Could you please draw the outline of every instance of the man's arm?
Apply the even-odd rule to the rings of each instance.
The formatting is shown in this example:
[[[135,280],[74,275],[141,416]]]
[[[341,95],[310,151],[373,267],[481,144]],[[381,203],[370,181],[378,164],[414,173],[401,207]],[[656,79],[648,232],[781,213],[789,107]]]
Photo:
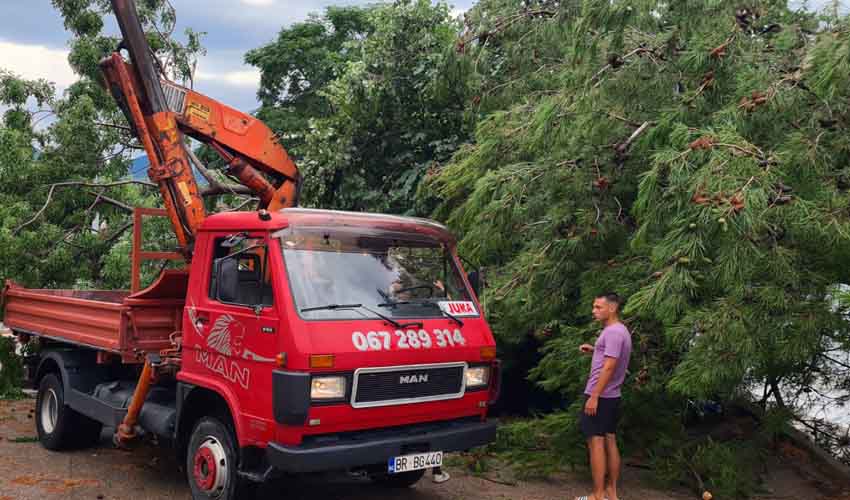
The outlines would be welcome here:
[[[600,376],[596,384],[592,390],[591,394],[585,406],[585,413],[592,416],[595,415],[597,410],[599,397],[614,373],[617,365],[617,358],[606,356]]]

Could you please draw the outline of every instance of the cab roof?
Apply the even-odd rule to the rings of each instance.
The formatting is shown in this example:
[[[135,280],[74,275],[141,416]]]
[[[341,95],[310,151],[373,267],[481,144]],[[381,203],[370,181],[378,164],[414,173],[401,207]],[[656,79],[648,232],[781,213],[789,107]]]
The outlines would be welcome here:
[[[453,244],[457,241],[453,234],[443,225],[430,219],[384,214],[301,208],[288,208],[269,213],[269,220],[260,219],[261,212],[225,212],[212,215],[206,218],[201,227],[201,231],[272,231],[288,227],[356,228],[361,227],[365,229],[410,233],[429,236],[444,243]]]

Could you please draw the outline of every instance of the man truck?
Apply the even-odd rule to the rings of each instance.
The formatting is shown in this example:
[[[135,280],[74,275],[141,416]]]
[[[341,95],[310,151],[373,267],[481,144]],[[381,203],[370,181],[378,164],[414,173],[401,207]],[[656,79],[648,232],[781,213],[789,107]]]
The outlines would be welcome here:
[[[156,211],[138,208],[133,249],[133,287],[123,291],[31,289],[7,280],[2,294],[5,323],[22,342],[38,345],[26,372],[37,390],[35,421],[40,444],[51,451],[90,445],[99,440],[104,428],[114,429],[114,444],[128,447],[143,435],[172,445],[185,468],[193,499],[236,499],[242,489],[280,474],[338,470],[361,471],[379,483],[401,487],[415,484],[427,469],[442,466],[444,452],[467,450],[494,441],[497,423],[487,415],[499,392],[499,366],[494,339],[477,298],[477,273],[465,274],[452,233],[436,222],[412,217],[297,208],[301,174],[274,135],[260,120],[165,79],[157,72],[132,0],[111,0],[129,59],[117,51],[101,62],[105,83],[147,152],[150,178],[159,188],[178,243],[178,253],[142,252],[140,221]],[[257,210],[207,215],[194,175],[185,135],[204,143],[224,157],[229,173],[258,197]],[[137,284],[140,258],[178,258],[185,262],[181,269],[164,270],[146,289]]]

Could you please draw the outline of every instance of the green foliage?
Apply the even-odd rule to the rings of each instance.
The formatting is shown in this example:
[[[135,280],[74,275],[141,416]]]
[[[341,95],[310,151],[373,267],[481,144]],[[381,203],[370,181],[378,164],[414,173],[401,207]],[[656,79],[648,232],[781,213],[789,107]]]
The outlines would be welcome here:
[[[510,464],[519,477],[528,478],[541,478],[546,477],[567,467],[573,467],[587,462],[587,452],[585,442],[579,431],[577,418],[578,406],[571,411],[549,414],[537,419],[527,420],[519,420],[502,424],[498,429],[496,443],[487,447],[488,451],[495,454],[506,462]]]
[[[245,56],[246,62],[259,68],[262,75],[258,96],[263,104],[257,115],[273,129],[286,138],[286,147],[291,154],[298,159],[302,158],[305,138],[309,130],[309,120],[326,117],[332,114],[331,103],[321,91],[345,70],[346,63],[359,57],[358,42],[374,31],[372,15],[373,8],[351,7],[327,7],[324,16],[311,15],[305,22],[295,23],[280,31],[277,40],[262,47],[249,51]]]
[[[0,337],[0,399],[18,399],[24,396],[20,388],[23,377],[23,366],[21,360],[15,352],[15,344],[11,337]]]
[[[751,441],[726,443],[717,443],[709,439],[696,445],[684,447],[678,446],[666,455],[657,456],[653,462],[658,477],[667,484],[693,483],[696,477],[709,479],[704,482],[704,489],[711,492],[716,498],[747,498],[758,490],[759,486],[756,479],[761,474],[765,456],[762,449]]]
[[[166,76],[175,81],[182,81],[190,85],[194,76],[195,64],[198,56],[206,54],[200,42],[203,34],[187,28],[183,33],[186,39],[183,43],[172,36],[176,27],[177,12],[168,0],[147,0],[136,3],[139,19],[145,32],[152,50]],[[95,81],[101,81],[98,64],[101,59],[115,50],[120,39],[104,34],[104,18],[113,16],[109,0],[50,0],[62,16],[65,26],[73,35],[69,60],[73,69],[83,77]]]
[[[593,296],[610,289],[628,297],[625,313],[635,344],[627,383],[624,433],[646,439],[645,448],[663,456],[663,441],[684,446],[683,428],[665,428],[663,422],[682,422],[687,401],[712,400],[726,402],[758,386],[781,407],[796,408],[801,391],[830,370],[824,354],[850,340],[844,307],[835,307],[834,286],[848,282],[845,263],[850,254],[848,226],[847,137],[841,125],[850,112],[847,90],[848,34],[846,19],[832,19],[819,30],[817,16],[790,10],[780,1],[755,1],[744,14],[734,2],[576,1],[522,3],[508,0],[483,0],[466,14],[457,57],[471,63],[467,111],[476,121],[474,136],[445,165],[432,171],[420,187],[420,198],[440,201],[432,214],[460,233],[460,252],[487,266],[487,313],[504,355],[531,336],[545,342],[539,362],[527,376],[569,404],[583,388],[589,361],[577,355],[579,344],[593,340],[598,328],[589,321]],[[741,452],[733,444],[694,441],[694,467]],[[702,470],[713,481],[727,481],[726,474],[741,474],[724,491],[733,496],[752,489],[745,467],[711,468]],[[522,377],[508,361],[505,377]],[[573,423],[572,406],[562,418]]]
[[[260,94],[264,104],[259,116],[291,115],[284,121],[276,120],[271,123],[282,137],[290,137],[300,159],[299,166],[305,179],[304,204],[333,208],[411,213],[415,211],[414,198],[418,184],[429,168],[447,159],[466,136],[463,119],[465,96],[464,64],[451,57],[454,38],[458,28],[445,4],[416,0],[401,0],[364,9],[329,9],[326,14],[282,31],[277,42],[248,54],[247,61],[260,67],[262,78]],[[303,126],[307,117],[311,117],[308,127]]]
[[[139,150],[137,140],[130,134],[124,117],[102,85],[98,62],[117,47],[118,40],[104,34],[103,16],[112,16],[107,0],[53,0],[72,36],[69,62],[80,77],[62,96],[55,96],[55,86],[45,81],[29,81],[0,68],[0,105],[9,108],[0,119],[0,258],[0,280],[12,279],[28,287],[91,287],[128,288],[130,279],[129,250],[130,206],[161,206],[158,191],[149,187],[127,184],[97,187],[124,179],[127,174],[129,153]],[[168,2],[155,0],[139,3],[140,18],[164,70],[170,77],[191,80],[195,57],[203,52],[198,34],[187,30],[184,44],[169,37],[175,23],[175,13]],[[152,241],[168,241],[171,231],[161,224],[147,238]],[[145,269],[143,282],[149,283],[158,269]]]

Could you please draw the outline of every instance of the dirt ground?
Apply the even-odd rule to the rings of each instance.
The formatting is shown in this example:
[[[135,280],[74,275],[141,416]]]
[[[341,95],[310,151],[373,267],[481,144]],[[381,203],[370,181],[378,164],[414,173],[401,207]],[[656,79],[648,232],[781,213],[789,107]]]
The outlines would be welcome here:
[[[118,450],[112,447],[106,431],[100,445],[91,449],[57,453],[45,450],[35,441],[34,398],[20,401],[0,401],[0,500],[23,500],[84,499],[88,500],[139,499],[190,499],[189,490],[184,477],[168,449],[146,445],[132,452]],[[264,485],[257,494],[257,500],[285,499],[290,500],[322,499],[335,500],[485,500],[540,500],[569,499],[588,492],[589,480],[584,474],[566,475],[546,481],[506,483],[500,478],[485,479],[466,473],[458,467],[446,467],[453,477],[450,481],[439,485],[431,482],[429,474],[410,490],[387,490],[371,484],[368,480],[343,474],[318,475],[280,480]],[[822,479],[787,464],[776,462],[768,486],[772,493],[762,499],[785,499],[850,500],[850,492],[837,492],[824,486]],[[680,500],[699,498],[692,493],[659,491],[644,487],[643,470],[625,466],[621,483],[622,499]]]

